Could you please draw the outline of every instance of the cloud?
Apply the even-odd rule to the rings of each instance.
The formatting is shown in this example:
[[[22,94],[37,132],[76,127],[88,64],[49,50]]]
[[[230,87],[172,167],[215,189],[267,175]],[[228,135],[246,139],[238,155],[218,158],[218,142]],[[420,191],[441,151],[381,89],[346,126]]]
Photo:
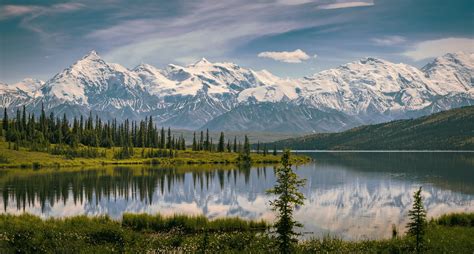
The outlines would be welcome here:
[[[20,18],[19,26],[25,29],[29,30],[38,34],[43,42],[53,41],[61,36],[57,32],[48,32],[42,27],[41,22],[37,22],[37,18],[38,19],[45,16],[51,16],[62,13],[66,13],[76,11],[85,7],[85,5],[78,3],[63,3],[46,6],[34,5],[7,5],[0,8],[0,20],[8,19],[13,18]]]
[[[353,2],[344,2],[329,4],[321,5],[316,8],[321,9],[326,9],[324,10],[331,9],[352,8],[355,7],[363,7],[372,6],[375,4],[372,2],[365,2],[359,1],[355,1]]]
[[[433,57],[437,57],[444,54],[449,53],[462,51],[469,52],[474,52],[474,39],[468,38],[443,38],[443,39],[423,41],[418,43],[414,45],[413,49],[408,51],[403,52],[402,55],[406,56],[416,61],[417,61]]]
[[[85,38],[96,41],[106,43],[109,49],[105,51],[104,57],[109,61],[119,62],[131,66],[143,62],[154,64],[163,64],[171,62],[182,64],[184,59],[198,59],[202,57],[217,59],[232,54],[235,49],[253,39],[268,35],[283,33],[296,29],[315,26],[324,25],[335,21],[339,17],[329,17],[323,20],[303,21],[296,19],[278,18],[290,14],[294,14],[296,6],[271,5],[259,2],[250,2],[246,4],[230,0],[224,0],[217,2],[209,0],[202,3],[194,3],[190,7],[188,2],[182,9],[192,9],[192,12],[184,12],[177,15],[158,19],[150,17],[123,21],[99,30],[91,31]]]
[[[298,49],[293,51],[269,52],[262,52],[258,54],[258,57],[265,58],[269,58],[274,60],[283,62],[288,63],[300,63],[303,61],[310,59],[310,56],[300,49]]]
[[[406,41],[406,40],[404,37],[400,36],[386,36],[378,38],[374,38],[370,39],[377,45],[384,46],[390,46],[400,44]]]
[[[313,1],[311,0],[277,0],[278,5],[279,4],[286,5],[300,5],[310,3]]]
[[[6,5],[0,8],[0,20],[21,16],[35,12],[40,10],[41,8],[37,6],[29,5]]]
[[[55,4],[50,6],[28,5],[6,5],[0,8],[0,20],[7,19],[15,17],[24,16],[32,16],[36,18],[40,16],[53,14],[74,11],[78,10],[84,7],[84,5],[79,3],[62,3],[60,4]]]

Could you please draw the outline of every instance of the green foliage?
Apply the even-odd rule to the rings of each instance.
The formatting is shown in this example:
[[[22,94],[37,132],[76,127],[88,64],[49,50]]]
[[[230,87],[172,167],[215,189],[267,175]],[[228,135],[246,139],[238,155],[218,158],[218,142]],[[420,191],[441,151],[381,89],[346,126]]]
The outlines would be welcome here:
[[[297,242],[296,236],[300,234],[294,231],[294,227],[301,227],[302,225],[293,219],[293,213],[296,207],[304,204],[304,195],[300,192],[299,188],[305,185],[305,179],[299,179],[298,175],[292,170],[290,160],[290,151],[286,150],[283,154],[281,164],[283,165],[275,170],[277,182],[273,189],[268,190],[268,193],[276,195],[278,197],[273,201],[271,201],[272,210],[277,211],[277,220],[274,226],[276,229],[277,237],[279,245],[279,249],[281,253],[290,253],[292,249],[292,245]]]
[[[55,146],[49,150],[50,154],[55,155],[62,155],[66,157],[67,159],[80,158],[101,158],[105,157],[105,151],[100,151],[98,148],[92,147],[72,148],[67,146],[59,145]]]
[[[232,232],[255,231],[264,231],[269,226],[263,221],[249,221],[231,217],[212,220],[210,220],[203,216],[174,215],[169,217],[164,217],[159,214],[155,215],[139,214],[124,214],[122,220],[122,226],[138,231],[155,232],[167,232],[174,229],[179,229],[180,231],[188,234],[193,233],[201,233],[205,231],[212,232]]]
[[[452,227],[453,226],[470,227],[474,227],[474,213],[454,213],[450,214],[447,214],[443,215],[435,220],[432,222],[438,225],[448,226]]]
[[[239,153],[238,161],[241,163],[246,164],[250,164],[252,160],[250,154],[250,144],[247,135],[245,135],[243,148]]]
[[[426,212],[423,206],[422,198],[421,194],[422,188],[420,187],[418,191],[415,192],[413,197],[414,201],[412,209],[408,213],[410,221],[407,226],[408,230],[408,235],[412,236],[415,240],[417,254],[423,251],[424,245],[424,237],[426,230],[427,221],[426,220]]]
[[[362,126],[338,133],[327,133],[315,134],[278,141],[273,144],[279,148],[286,148],[308,150],[314,149],[323,150],[431,150],[474,150],[474,106],[460,108],[446,111],[416,119],[402,120],[373,125]]]
[[[0,163],[4,163],[5,164],[9,163],[8,156],[7,158],[4,154],[0,154]]]
[[[203,228],[187,233],[176,227],[166,231],[154,231],[150,228],[155,216],[135,215],[132,220],[131,215],[124,215],[122,222],[113,220],[106,216],[94,217],[80,216],[62,219],[48,219],[44,220],[36,216],[26,214],[20,215],[1,214],[0,219],[0,249],[2,253],[197,253],[203,250],[207,253],[278,253],[278,249],[275,249],[276,239],[259,229],[255,232],[252,227],[233,231],[234,226],[220,225],[221,230],[211,230]],[[293,253],[413,253],[414,249],[410,237],[400,237],[395,239],[346,241],[336,237],[329,236],[300,241],[293,249]],[[429,223],[426,237],[426,252],[431,253],[471,253],[474,248],[472,237],[474,233],[474,227],[445,226]],[[204,220],[188,218],[187,225],[194,227],[201,226]],[[168,221],[172,217],[161,217],[161,221]],[[183,224],[184,219],[180,218],[175,225]],[[129,221],[125,226],[123,221]],[[214,219],[207,222],[212,223]]]

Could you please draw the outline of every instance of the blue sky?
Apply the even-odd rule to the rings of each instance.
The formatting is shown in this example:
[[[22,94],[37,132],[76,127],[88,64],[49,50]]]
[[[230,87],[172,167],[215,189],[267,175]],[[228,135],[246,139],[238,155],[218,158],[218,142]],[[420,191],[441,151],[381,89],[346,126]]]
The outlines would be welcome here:
[[[455,51],[474,51],[474,1],[470,0],[250,0],[205,0],[199,1],[169,0],[149,1],[93,0],[68,2],[64,1],[10,1],[0,0],[0,82],[15,82],[27,77],[47,79],[71,64],[91,50],[97,50],[104,59],[132,68],[140,63],[148,63],[163,69],[168,63],[190,64],[205,56],[209,61],[228,61],[255,69],[266,69],[280,76],[298,77],[310,74],[367,56],[379,57],[395,62],[403,62],[420,66],[436,56]]]

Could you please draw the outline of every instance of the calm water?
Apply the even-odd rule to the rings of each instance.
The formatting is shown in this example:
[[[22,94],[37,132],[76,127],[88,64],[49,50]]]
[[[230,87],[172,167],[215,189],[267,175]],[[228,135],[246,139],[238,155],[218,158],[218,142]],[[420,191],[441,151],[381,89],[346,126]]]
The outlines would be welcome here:
[[[185,166],[176,168],[137,168],[123,167],[92,169],[32,170],[0,170],[0,202],[3,212],[16,214],[26,212],[46,217],[107,214],[118,219],[125,212],[174,214],[172,213],[203,214],[209,217],[237,216],[254,219],[274,219],[273,213],[269,209],[268,202],[272,197],[265,194],[265,190],[271,188],[275,181],[273,166],[236,169],[230,166],[212,166],[204,167]],[[305,225],[304,231],[317,235],[333,234],[348,239],[359,239],[389,237],[392,223],[402,229],[406,223],[407,213],[411,206],[412,194],[417,187],[423,186],[424,201],[429,217],[456,211],[474,211],[474,153],[308,153],[315,161],[297,168],[297,173],[308,180],[303,192],[307,198],[306,204],[296,212],[296,218]]]

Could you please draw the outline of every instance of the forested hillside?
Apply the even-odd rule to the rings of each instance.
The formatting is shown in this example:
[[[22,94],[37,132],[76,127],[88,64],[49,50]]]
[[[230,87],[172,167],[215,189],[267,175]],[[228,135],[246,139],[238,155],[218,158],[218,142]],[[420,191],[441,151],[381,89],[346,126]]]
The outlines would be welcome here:
[[[470,106],[442,112],[428,116],[415,119],[394,121],[387,123],[357,127],[344,132],[337,133],[317,134],[274,142],[269,147],[298,149],[337,150],[474,150],[474,106]]]

